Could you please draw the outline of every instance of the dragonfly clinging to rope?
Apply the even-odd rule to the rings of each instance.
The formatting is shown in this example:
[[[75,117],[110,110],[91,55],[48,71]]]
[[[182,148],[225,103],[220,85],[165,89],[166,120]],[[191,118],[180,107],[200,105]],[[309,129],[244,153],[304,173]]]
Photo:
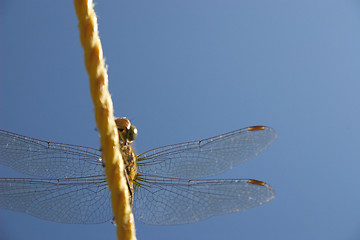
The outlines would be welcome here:
[[[187,224],[204,220],[213,216],[236,212],[257,206],[267,202],[274,198],[274,191],[269,185],[262,181],[251,179],[207,179],[224,172],[241,163],[254,157],[269,146],[277,136],[275,130],[269,127],[261,126],[248,127],[203,140],[170,145],[153,149],[136,156],[131,144],[137,136],[137,129],[125,117],[116,120],[119,132],[121,152],[125,163],[128,185],[131,195],[131,202],[135,218],[147,224],[161,225]],[[0,163],[33,178],[0,178],[0,208],[22,212],[46,220],[64,223],[79,223],[83,224],[100,223],[112,220],[111,202],[100,151],[92,148],[44,141],[0,130]]]

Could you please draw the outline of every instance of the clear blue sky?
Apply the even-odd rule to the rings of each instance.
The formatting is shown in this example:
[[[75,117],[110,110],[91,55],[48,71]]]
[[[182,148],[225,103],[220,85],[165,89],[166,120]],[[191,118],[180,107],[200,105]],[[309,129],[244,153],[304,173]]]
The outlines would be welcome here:
[[[100,34],[109,70],[109,81],[116,115],[129,117],[139,130],[136,148],[139,153],[154,147],[212,136],[251,125],[268,125],[276,129],[279,137],[271,147],[254,159],[219,177],[232,178],[254,178],[268,182],[276,190],[276,198],[266,205],[234,214],[217,217],[195,224],[165,227],[148,226],[136,221],[138,239],[328,239],[356,240],[360,238],[360,149],[359,145],[360,99],[360,1],[311,0],[297,1],[229,1],[213,0],[111,1],[96,1]],[[3,1],[0,5],[0,128],[25,135],[47,140],[95,147],[99,147],[88,86],[88,79],[83,62],[83,51],[80,45],[77,21],[72,1]],[[20,213],[1,210],[0,239],[116,239],[114,227],[109,223],[98,225],[71,225],[48,222]],[[9,170],[3,167],[1,171],[2,176],[9,174]]]

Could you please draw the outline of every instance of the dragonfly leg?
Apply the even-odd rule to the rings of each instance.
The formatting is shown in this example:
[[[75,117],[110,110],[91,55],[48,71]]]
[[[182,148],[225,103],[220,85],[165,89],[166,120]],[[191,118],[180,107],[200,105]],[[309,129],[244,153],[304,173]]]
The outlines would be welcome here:
[[[131,208],[133,205],[133,192],[131,186],[130,181],[128,177],[128,174],[126,173],[126,169],[124,172],[126,179],[129,192],[130,196],[129,199]]]

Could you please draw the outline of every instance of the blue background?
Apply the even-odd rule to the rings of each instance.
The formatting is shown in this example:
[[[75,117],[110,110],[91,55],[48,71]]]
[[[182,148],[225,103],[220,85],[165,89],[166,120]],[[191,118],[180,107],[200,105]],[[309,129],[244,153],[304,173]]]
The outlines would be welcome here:
[[[251,125],[268,125],[276,129],[279,136],[275,143],[263,153],[220,177],[225,178],[254,178],[268,182],[276,190],[276,198],[263,206],[234,214],[215,217],[196,224],[164,227],[148,226],[136,221],[138,239],[345,239],[354,240],[360,238],[360,163],[359,159],[360,85],[360,1],[287,1],[153,0],[148,1],[97,1],[95,9],[98,15],[99,29],[107,64],[111,91],[116,115],[129,117],[140,131],[135,147],[139,153],[154,147],[209,137]],[[74,9],[72,1],[4,1],[0,2],[0,114],[0,128],[44,140],[99,147],[92,106]],[[116,239],[115,230],[111,223],[96,225],[71,225],[48,222],[20,213],[1,210],[0,239]],[[1,176],[15,175],[3,166]]]

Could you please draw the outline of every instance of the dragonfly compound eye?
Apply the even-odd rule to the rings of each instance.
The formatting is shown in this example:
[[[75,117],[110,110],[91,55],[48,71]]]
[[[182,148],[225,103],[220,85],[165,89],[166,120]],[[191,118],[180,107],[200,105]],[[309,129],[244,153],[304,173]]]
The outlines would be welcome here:
[[[130,121],[128,119],[124,118],[118,118],[114,120],[116,121],[115,122],[119,133],[119,137],[120,143],[126,143],[128,141],[128,137],[131,125]]]
[[[131,125],[129,130],[128,131],[127,136],[127,140],[131,142],[134,141],[137,136],[138,132],[136,127],[133,125]]]

